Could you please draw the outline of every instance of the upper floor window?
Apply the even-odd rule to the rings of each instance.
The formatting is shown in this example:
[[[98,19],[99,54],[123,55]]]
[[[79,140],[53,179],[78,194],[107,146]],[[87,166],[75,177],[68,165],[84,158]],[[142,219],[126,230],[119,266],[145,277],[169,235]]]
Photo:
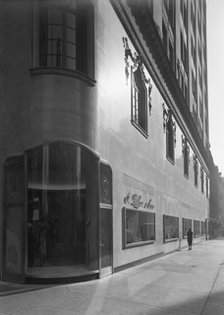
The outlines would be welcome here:
[[[206,175],[206,197],[209,198],[209,179]]]
[[[183,135],[182,138],[182,149],[184,164],[184,176],[188,178],[189,176],[189,170],[190,154],[190,148],[187,140]]]
[[[201,192],[204,193],[204,171],[202,167],[201,168]]]
[[[163,103],[163,117],[164,123],[163,121],[164,131],[166,130],[166,158],[174,164],[175,158],[175,153],[176,135],[176,124],[173,118],[173,116],[170,109],[166,109]]]
[[[61,5],[41,3],[38,9],[39,11],[36,29],[39,34],[39,41],[37,40],[39,48],[39,54],[37,63],[39,67],[67,69],[88,75],[93,77],[93,11],[90,4],[82,4],[80,0],[76,0],[72,5]]]
[[[195,154],[193,160],[194,158],[194,184],[197,188],[198,186],[198,160],[196,155]]]
[[[139,126],[143,132],[147,133],[148,130],[147,125],[148,125],[147,118],[147,90],[144,82],[142,79],[142,75],[139,67],[134,71],[132,71],[132,122],[136,124],[137,124],[138,128]]]

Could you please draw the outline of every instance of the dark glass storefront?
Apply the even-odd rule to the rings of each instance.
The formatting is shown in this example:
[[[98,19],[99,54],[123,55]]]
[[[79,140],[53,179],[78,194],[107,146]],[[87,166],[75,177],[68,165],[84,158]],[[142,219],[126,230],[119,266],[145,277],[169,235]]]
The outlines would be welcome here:
[[[24,180],[25,200],[20,206],[12,203],[12,207],[5,207],[5,236],[9,235],[9,231],[16,231],[16,225],[20,219],[21,232],[16,236],[20,241],[21,248],[25,248],[24,253],[19,253],[19,246],[16,250],[23,259],[15,263],[14,267],[8,272],[10,261],[6,256],[4,267],[5,279],[16,279],[12,276],[7,278],[7,273],[16,274],[23,274],[25,278],[47,278],[70,277],[98,273],[101,265],[100,261],[103,257],[99,245],[103,227],[99,215],[100,181],[99,158],[89,150],[79,145],[64,143],[50,143],[25,152],[24,169],[26,175]],[[109,256],[112,257],[112,227],[112,212],[111,207],[109,227],[111,231],[109,236],[108,250]],[[6,163],[8,166],[5,177],[10,181],[10,171],[14,166]],[[21,211],[13,211],[18,220],[12,220],[13,216],[11,209],[25,209]],[[4,243],[6,252],[10,248],[6,237]],[[109,263],[111,267],[112,262],[110,257]],[[5,191],[7,197],[7,185]],[[24,268],[19,268],[16,264]],[[23,224],[25,228],[24,234]]]

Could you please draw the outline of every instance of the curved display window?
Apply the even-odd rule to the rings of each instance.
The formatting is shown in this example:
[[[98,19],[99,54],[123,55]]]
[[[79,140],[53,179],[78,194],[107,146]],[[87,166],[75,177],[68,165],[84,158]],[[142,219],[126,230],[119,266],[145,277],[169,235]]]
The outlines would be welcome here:
[[[96,156],[86,149],[80,146],[63,143],[52,143],[27,152],[27,224],[28,228],[27,235],[27,262],[26,275],[32,277],[55,277],[78,276],[95,272],[99,269],[98,259],[99,255],[98,250],[98,206],[99,202],[98,197],[98,160]]]

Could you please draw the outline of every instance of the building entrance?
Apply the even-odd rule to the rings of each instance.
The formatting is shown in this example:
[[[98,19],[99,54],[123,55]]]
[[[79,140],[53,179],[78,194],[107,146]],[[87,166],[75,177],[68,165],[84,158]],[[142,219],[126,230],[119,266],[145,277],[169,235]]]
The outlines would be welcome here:
[[[100,272],[99,227],[100,222],[99,211],[99,158],[89,150],[79,145],[64,143],[49,143],[26,152],[24,156],[8,159],[5,165],[5,202],[4,209],[3,280],[17,281],[24,282],[31,279],[51,279],[85,277],[97,278]]]

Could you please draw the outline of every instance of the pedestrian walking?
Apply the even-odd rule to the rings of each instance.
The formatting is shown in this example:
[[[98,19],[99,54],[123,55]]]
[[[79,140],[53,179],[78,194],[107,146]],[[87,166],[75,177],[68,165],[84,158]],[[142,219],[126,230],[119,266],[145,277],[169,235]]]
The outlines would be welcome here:
[[[187,233],[187,236],[188,248],[189,246],[188,250],[192,250],[192,245],[193,231],[192,233],[191,229],[190,227]]]

